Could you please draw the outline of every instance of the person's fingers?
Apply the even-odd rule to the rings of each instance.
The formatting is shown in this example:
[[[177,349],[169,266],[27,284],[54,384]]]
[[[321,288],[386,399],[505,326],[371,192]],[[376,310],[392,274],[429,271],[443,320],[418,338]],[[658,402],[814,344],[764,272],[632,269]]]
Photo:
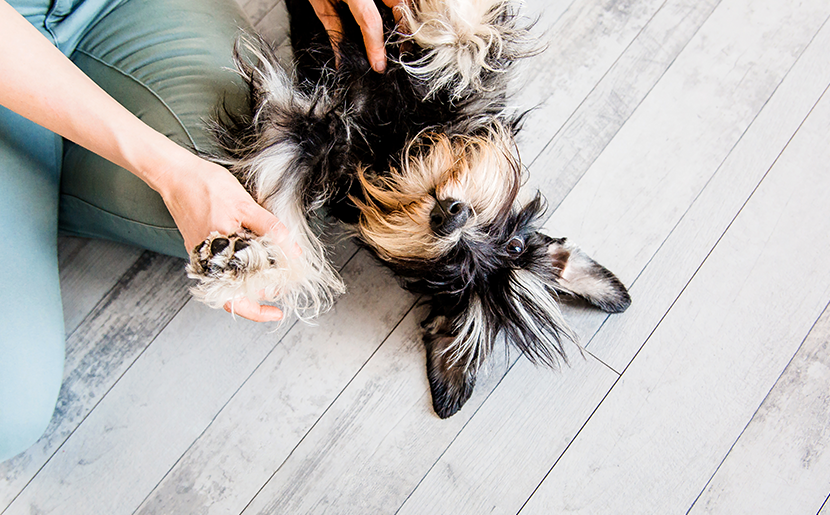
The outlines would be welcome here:
[[[334,6],[334,2],[330,0],[309,0],[318,18],[321,22],[329,37],[335,57],[335,65],[339,66],[340,57],[339,50],[339,42],[341,41],[343,29],[341,20]]]
[[[282,320],[283,314],[281,310],[274,306],[259,304],[245,297],[242,297],[228,302],[224,305],[224,309],[228,312],[256,322],[265,322]]]
[[[300,246],[291,239],[289,230],[283,223],[267,210],[258,205],[253,205],[252,210],[243,221],[243,226],[257,234],[263,236],[269,236],[273,242],[280,246],[288,257],[293,258],[299,257],[302,252]]]
[[[401,21],[402,17],[402,11],[398,8],[403,6],[407,3],[406,0],[383,0],[383,3],[388,7],[392,9],[393,18],[398,25]]]
[[[377,8],[372,0],[349,0],[348,4],[351,12],[361,29],[363,36],[368,58],[371,66],[376,72],[381,73],[386,69],[386,56],[384,44],[383,29],[382,19]]]

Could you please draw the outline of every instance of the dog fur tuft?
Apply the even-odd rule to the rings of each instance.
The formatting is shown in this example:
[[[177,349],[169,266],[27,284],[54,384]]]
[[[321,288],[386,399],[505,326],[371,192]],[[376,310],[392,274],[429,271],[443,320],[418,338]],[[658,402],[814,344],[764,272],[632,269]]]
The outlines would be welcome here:
[[[508,80],[507,73],[515,61],[538,52],[539,48],[528,38],[528,26],[519,26],[518,3],[514,0],[416,0],[411,5],[405,4],[399,8],[402,15],[404,29],[401,34],[401,42],[411,42],[414,47],[425,50],[413,58],[404,55],[400,63],[408,73],[430,85],[426,97],[432,96],[441,91],[448,91],[454,101],[474,91],[488,90],[499,87]]]

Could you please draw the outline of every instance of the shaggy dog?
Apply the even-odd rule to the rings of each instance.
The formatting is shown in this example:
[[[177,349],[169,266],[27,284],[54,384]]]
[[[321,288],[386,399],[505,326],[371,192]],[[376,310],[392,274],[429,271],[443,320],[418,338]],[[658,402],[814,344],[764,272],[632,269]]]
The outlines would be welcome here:
[[[434,410],[442,419],[456,413],[471,395],[477,373],[500,336],[516,346],[533,362],[553,366],[565,358],[563,342],[577,340],[563,318],[558,303],[560,295],[580,298],[607,312],[622,312],[631,300],[620,280],[563,238],[553,238],[539,232],[545,205],[539,193],[523,201],[518,196],[524,173],[514,143],[522,115],[507,108],[507,85],[515,62],[534,53],[529,23],[523,24],[513,0],[415,0],[401,11],[402,25],[396,29],[391,12],[379,3],[385,21],[389,65],[385,75],[371,72],[359,28],[343,9],[344,31],[336,59],[324,29],[305,0],[288,0],[296,72],[285,72],[266,43],[251,37],[237,48],[237,67],[250,86],[250,115],[221,115],[213,131],[228,154],[218,160],[232,170],[258,202],[282,220],[302,250],[301,258],[287,259],[277,245],[253,234],[213,235],[193,251],[188,271],[200,283],[192,290],[197,298],[216,308],[240,296],[273,300],[303,319],[324,312],[345,289],[318,235],[320,210],[351,228],[359,241],[399,278],[404,288],[422,295],[430,309],[422,324]]]

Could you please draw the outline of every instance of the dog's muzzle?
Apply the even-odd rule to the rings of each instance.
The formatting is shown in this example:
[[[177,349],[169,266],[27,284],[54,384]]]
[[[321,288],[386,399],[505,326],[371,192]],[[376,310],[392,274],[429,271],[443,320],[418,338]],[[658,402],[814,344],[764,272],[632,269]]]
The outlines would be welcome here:
[[[436,203],[430,214],[430,227],[435,234],[439,236],[447,236],[465,224],[468,219],[470,214],[470,210],[469,206],[462,202],[452,198],[441,200],[436,200]]]

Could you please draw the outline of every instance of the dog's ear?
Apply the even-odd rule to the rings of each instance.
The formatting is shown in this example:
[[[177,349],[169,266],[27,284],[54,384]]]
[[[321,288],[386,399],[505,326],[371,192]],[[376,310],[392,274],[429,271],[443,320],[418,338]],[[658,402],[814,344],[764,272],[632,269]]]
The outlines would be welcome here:
[[[558,239],[549,238],[548,253],[557,275],[555,288],[561,293],[582,299],[603,310],[610,313],[617,313],[625,311],[631,303],[630,295],[620,280],[607,269],[596,262],[577,247],[567,242],[564,238]]]
[[[489,350],[483,346],[471,334],[454,329],[452,321],[448,317],[431,314],[423,324],[426,330],[424,337],[427,371],[435,413],[443,420],[457,413],[473,393],[477,373]]]

